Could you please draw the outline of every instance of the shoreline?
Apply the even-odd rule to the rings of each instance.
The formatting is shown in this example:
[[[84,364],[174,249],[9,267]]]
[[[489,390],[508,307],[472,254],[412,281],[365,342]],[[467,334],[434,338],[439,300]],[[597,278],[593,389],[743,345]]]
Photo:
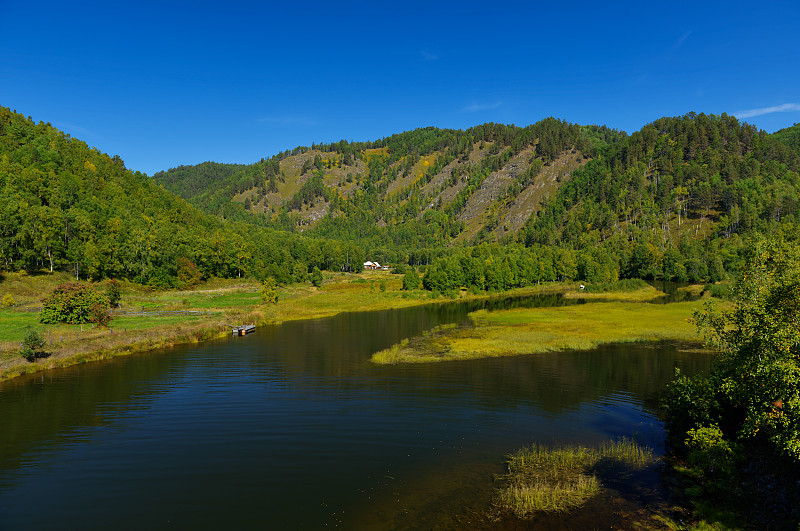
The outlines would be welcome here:
[[[83,332],[92,336],[64,341],[55,348],[45,348],[49,355],[28,363],[18,355],[6,358],[0,366],[0,384],[21,377],[90,362],[100,361],[182,345],[199,343],[229,336],[231,332],[226,323],[254,324],[258,327],[299,320],[325,318],[346,312],[373,311],[475,300],[483,300],[550,293],[567,293],[574,283],[554,283],[515,289],[506,292],[480,293],[461,292],[453,298],[422,291],[408,292],[399,291],[403,277],[386,273],[375,273],[368,275],[331,276],[321,290],[300,284],[281,288],[279,302],[275,305],[259,302],[230,310],[216,310],[193,322],[166,323],[140,330],[119,332],[120,325]],[[260,284],[253,282],[245,289],[240,286],[228,289],[232,293],[258,294]],[[171,293],[178,296],[203,293],[208,290]],[[385,291],[380,291],[380,282],[389,286]],[[9,342],[5,343],[3,352],[7,351]]]
[[[625,293],[611,293],[580,305],[560,307],[501,310],[490,312],[480,310],[469,314],[472,327],[443,326],[417,337],[408,339],[372,355],[372,361],[377,364],[428,363],[590,349],[604,344],[672,340],[678,340],[701,343],[702,338],[689,321],[693,310],[700,307],[700,301],[674,303],[662,305],[647,304],[654,296],[640,291],[634,293],[629,301],[624,301]]]

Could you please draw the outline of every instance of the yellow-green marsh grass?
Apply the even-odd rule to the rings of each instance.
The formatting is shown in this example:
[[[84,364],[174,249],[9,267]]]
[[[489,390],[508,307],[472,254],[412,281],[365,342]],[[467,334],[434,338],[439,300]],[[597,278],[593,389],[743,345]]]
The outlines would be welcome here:
[[[635,302],[643,302],[655,299],[665,294],[652,286],[648,286],[637,290],[628,292],[612,292],[590,293],[583,291],[572,291],[565,293],[565,298],[592,300],[610,300],[624,302],[624,301]]]
[[[650,341],[669,339],[700,340],[695,326],[688,321],[699,302],[684,302],[663,305],[625,302],[598,302],[564,307],[503,310],[490,312],[482,309],[469,315],[475,327],[446,330],[409,343],[403,347],[397,346],[374,354],[372,360],[377,363],[423,362],[470,359],[569,350],[584,350],[608,343]]]
[[[620,474],[654,465],[655,459],[650,449],[624,438],[617,441],[609,441],[596,448],[573,446],[551,447],[536,445],[521,449],[509,457],[507,475],[503,477],[505,485],[496,495],[496,505],[502,509],[508,510],[520,517],[526,517],[540,511],[565,511],[581,505],[600,492],[602,485],[597,476]]]
[[[326,273],[321,290],[302,283],[279,287],[279,304],[263,304],[260,298],[260,283],[254,280],[232,279],[212,279],[191,290],[177,291],[154,291],[148,287],[122,282],[122,310],[196,310],[206,312],[200,315],[139,315],[114,317],[110,328],[94,328],[89,325],[47,325],[45,335],[47,356],[31,364],[18,355],[19,344],[28,325],[41,331],[38,313],[0,309],[0,381],[24,374],[178,344],[195,342],[231,334],[226,325],[250,324],[263,325],[293,320],[324,317],[347,311],[377,310],[413,306],[449,300],[441,297],[432,299],[430,292],[401,292],[402,276],[380,271],[355,274]],[[7,273],[0,281],[0,293],[10,292],[17,301],[32,306],[41,306],[41,300],[59,284],[73,279],[64,273],[31,276],[19,273]],[[562,283],[528,288],[493,295],[460,293],[461,300],[495,297],[517,296],[565,288]],[[98,283],[96,288],[104,291],[104,283]]]

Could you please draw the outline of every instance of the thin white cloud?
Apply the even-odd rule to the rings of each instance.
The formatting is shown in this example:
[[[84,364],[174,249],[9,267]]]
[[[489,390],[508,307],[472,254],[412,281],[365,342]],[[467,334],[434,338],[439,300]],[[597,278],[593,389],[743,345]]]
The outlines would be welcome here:
[[[461,109],[461,112],[471,113],[476,112],[495,109],[500,107],[504,103],[501,101],[497,101],[497,102],[486,104],[473,103]]]
[[[439,59],[439,56],[437,55],[424,50],[422,50],[419,52],[423,59],[427,61],[434,61]]]
[[[749,118],[778,112],[793,112],[800,111],[800,103],[786,103],[780,105],[746,110],[735,112],[734,115],[739,119]]]
[[[72,124],[64,122],[51,122],[54,126],[63,131],[67,132],[71,134],[75,133],[79,134],[81,138],[91,137],[92,138],[101,138],[95,134],[91,131],[85,128]]]
[[[270,117],[264,117],[256,119],[256,122],[263,123],[269,125],[305,126],[317,126],[317,121],[305,117],[287,116],[272,116]]]
[[[688,38],[692,33],[692,29],[684,34],[673,44],[672,49],[673,52],[677,50]]]

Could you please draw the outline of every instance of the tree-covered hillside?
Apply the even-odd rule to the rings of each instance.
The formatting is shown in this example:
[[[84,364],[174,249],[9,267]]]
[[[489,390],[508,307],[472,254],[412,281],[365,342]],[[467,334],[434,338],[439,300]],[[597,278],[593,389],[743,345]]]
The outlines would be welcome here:
[[[309,231],[320,236],[352,238],[355,233],[367,243],[388,242],[396,246],[424,246],[449,244],[454,237],[460,241],[489,240],[515,233],[569,173],[594,155],[601,146],[619,141],[625,135],[604,127],[583,127],[550,118],[524,128],[488,123],[465,130],[426,128],[398,134],[374,142],[352,143],[344,140],[336,143],[295,148],[248,166],[208,163],[193,166],[184,166],[156,174],[153,178],[206,212],[287,230]]]
[[[284,282],[304,277],[315,267],[339,270],[361,269],[364,251],[351,244],[319,240],[228,222],[200,212],[183,200],[164,189],[146,175],[126,169],[121,159],[104,154],[42,122],[38,123],[0,106],[0,262],[4,271],[70,270],[77,278],[128,278],[138,282],[166,286],[177,285],[179,263],[191,262],[205,276],[235,277],[245,275],[272,276]]]
[[[781,142],[792,148],[796,151],[800,152],[800,124],[794,124],[793,126],[785,128],[775,132],[771,136]]]
[[[0,256],[4,270],[68,270],[83,278],[121,277],[157,285],[178,285],[181,267],[197,266],[203,276],[274,276],[280,283],[306,279],[312,270],[358,271],[366,258],[398,265],[427,266],[426,286],[432,289],[504,289],[548,280],[571,279],[605,282],[627,277],[700,281],[719,280],[738,268],[747,235],[793,231],[800,220],[800,151],[730,116],[695,114],[657,120],[630,135],[603,127],[576,125],[550,118],[524,128],[487,123],[464,131],[432,128],[419,129],[367,143],[341,142],[297,148],[249,165],[206,163],[161,172],[153,179],[127,169],[118,157],[109,157],[43,123],[37,124],[7,109],[0,109]]]
[[[613,256],[621,275],[629,277],[699,279],[716,277],[708,271],[719,267],[715,263],[721,248],[726,267],[736,268],[736,257],[729,252],[739,246],[740,236],[756,232],[771,233],[783,225],[797,224],[800,218],[800,154],[765,133],[726,115],[718,116],[691,113],[682,117],[659,119],[617,144],[609,146],[583,168],[576,171],[539,216],[530,220],[519,236],[527,245],[536,244],[605,249]]]
[[[629,277],[716,281],[737,268],[743,237],[755,232],[771,232],[798,222],[800,187],[800,151],[784,144],[788,131],[769,135],[726,115],[719,116],[690,113],[681,117],[659,119],[629,136],[605,127],[579,126],[550,118],[524,128],[487,123],[464,131],[425,128],[396,135],[370,143],[339,143],[298,148],[248,166],[206,164],[159,173],[156,178],[203,209],[259,225],[356,242],[382,256],[411,263],[421,255],[428,261],[444,254],[463,253],[444,249],[486,242],[557,248],[570,252],[580,278],[602,280]]]

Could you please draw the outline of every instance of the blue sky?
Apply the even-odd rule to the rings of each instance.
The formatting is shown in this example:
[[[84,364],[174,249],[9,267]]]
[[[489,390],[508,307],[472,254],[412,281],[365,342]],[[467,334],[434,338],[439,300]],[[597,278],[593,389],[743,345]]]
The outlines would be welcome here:
[[[207,161],[250,163],[294,146],[341,140],[371,140],[423,126],[464,128],[490,121],[524,126],[549,116],[583,124],[601,124],[631,132],[660,117],[696,112],[733,114],[771,133],[800,121],[800,2],[788,2],[433,2],[175,2],[125,2],[0,0],[0,104],[55,126],[111,155],[120,154],[129,168],[151,174],[162,169]]]

